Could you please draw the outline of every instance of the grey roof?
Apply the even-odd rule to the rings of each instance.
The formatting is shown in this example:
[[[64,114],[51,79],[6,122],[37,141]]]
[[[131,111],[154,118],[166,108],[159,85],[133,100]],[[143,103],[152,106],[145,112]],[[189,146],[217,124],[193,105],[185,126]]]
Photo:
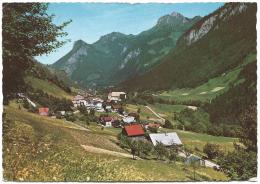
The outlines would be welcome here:
[[[161,142],[163,144],[167,146],[173,145],[174,144],[181,145],[182,143],[176,132],[172,132],[170,133],[161,133],[149,134],[150,137],[154,146],[158,143],[156,142]]]

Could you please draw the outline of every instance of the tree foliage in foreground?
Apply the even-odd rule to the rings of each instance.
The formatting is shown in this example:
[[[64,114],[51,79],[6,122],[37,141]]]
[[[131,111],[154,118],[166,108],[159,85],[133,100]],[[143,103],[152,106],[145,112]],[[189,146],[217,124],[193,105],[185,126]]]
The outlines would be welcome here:
[[[30,66],[33,57],[49,53],[57,48],[62,46],[67,40],[60,41],[62,40],[58,39],[68,34],[63,31],[64,27],[69,24],[70,21],[62,23],[61,25],[55,25],[53,22],[54,15],[47,15],[48,4],[44,3],[3,3],[3,24],[2,28],[3,44],[2,42],[3,50],[3,93],[5,100],[12,97],[12,93],[22,90],[24,85],[23,76],[26,69]]]

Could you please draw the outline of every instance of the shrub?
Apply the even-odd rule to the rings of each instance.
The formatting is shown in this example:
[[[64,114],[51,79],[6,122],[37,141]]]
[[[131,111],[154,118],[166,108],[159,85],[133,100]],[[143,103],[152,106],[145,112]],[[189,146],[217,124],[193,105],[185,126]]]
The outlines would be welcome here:
[[[173,127],[172,123],[168,120],[166,118],[164,125],[163,126],[164,128],[173,129]]]
[[[222,155],[222,151],[220,150],[220,146],[217,144],[208,143],[204,146],[203,151],[206,155],[207,153],[207,157],[210,159],[213,159],[221,155]]]

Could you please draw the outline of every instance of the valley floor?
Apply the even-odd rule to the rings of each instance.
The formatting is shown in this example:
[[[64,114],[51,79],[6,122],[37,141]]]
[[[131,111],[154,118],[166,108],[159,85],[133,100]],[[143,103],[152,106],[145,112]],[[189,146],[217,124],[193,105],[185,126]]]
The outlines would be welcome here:
[[[128,152],[118,146],[117,135],[121,129],[111,128],[106,128],[103,130],[93,122],[88,127],[83,127],[66,121],[44,117],[18,109],[16,106],[4,106],[3,139],[3,157],[4,179],[8,181],[190,181],[194,180],[193,175],[193,168],[184,165],[182,162],[170,163],[162,160],[150,159],[143,159],[133,160]],[[221,172],[216,171],[211,168],[202,167],[196,169],[195,180],[204,181],[226,181],[230,179]],[[180,136],[184,143],[189,142],[190,132],[180,132]],[[198,134],[194,134],[198,139],[202,139]]]

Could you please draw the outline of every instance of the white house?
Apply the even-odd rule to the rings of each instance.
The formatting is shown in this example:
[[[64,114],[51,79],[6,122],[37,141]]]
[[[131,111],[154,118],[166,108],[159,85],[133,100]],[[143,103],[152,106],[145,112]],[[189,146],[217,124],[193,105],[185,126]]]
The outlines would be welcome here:
[[[169,133],[155,133],[149,134],[149,136],[154,146],[159,142],[165,145],[165,146],[178,145],[182,145],[182,143],[176,132],[173,132]]]
[[[124,99],[126,99],[126,93],[124,92],[110,92],[108,95],[108,100],[111,101],[120,101]]]
[[[76,95],[73,99],[72,102],[74,106],[74,107],[87,106],[87,102],[84,97],[80,95]]]
[[[127,116],[129,117],[124,117],[122,120],[123,122],[128,124],[131,123],[136,122],[135,118],[131,116]]]

